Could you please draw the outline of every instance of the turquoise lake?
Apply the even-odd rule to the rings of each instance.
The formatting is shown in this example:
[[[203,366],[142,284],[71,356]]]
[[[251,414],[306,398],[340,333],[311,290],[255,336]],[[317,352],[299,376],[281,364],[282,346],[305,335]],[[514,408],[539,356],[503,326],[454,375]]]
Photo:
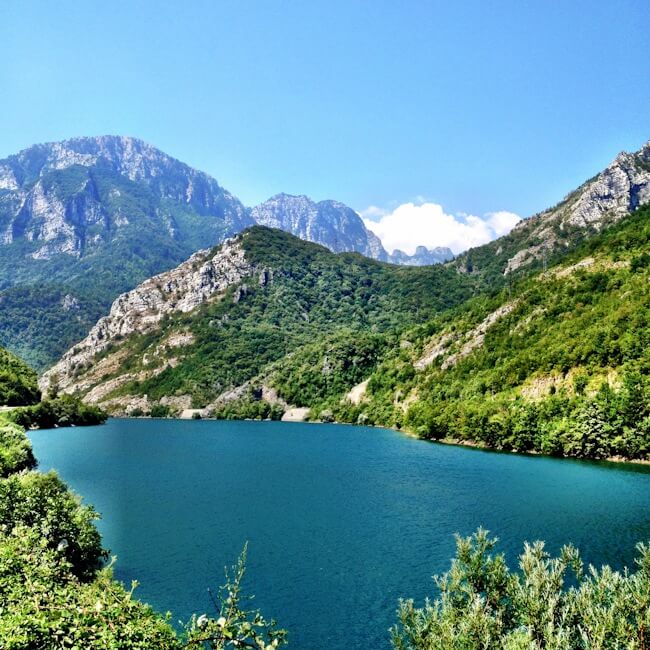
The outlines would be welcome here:
[[[650,467],[595,463],[495,453],[417,441],[392,431],[362,427],[290,423],[113,419],[103,426],[30,432],[41,471],[53,468],[104,517],[99,525],[106,546],[118,557],[115,576],[128,584],[135,578],[141,583],[135,593],[161,611],[172,610],[174,621],[188,619],[192,612],[212,612],[207,588],[223,584],[223,567],[233,563],[245,542],[250,542],[246,590],[256,595],[253,604],[290,631],[290,647],[308,649],[390,648],[388,629],[394,622],[399,597],[414,597],[418,602],[435,593],[431,576],[447,569],[454,550],[453,533],[468,535],[481,525],[500,538],[500,547],[513,567],[524,540],[544,539],[552,553],[569,541],[580,547],[586,560],[598,565],[607,563],[619,568],[633,563],[635,542],[650,540]]]

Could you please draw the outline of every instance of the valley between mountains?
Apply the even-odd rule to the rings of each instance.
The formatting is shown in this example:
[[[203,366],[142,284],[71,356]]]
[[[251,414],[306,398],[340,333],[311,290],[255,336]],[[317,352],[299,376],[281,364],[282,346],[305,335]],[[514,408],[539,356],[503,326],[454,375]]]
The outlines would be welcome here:
[[[213,248],[200,251],[174,269],[157,275],[116,298],[109,312],[39,380],[43,392],[67,392],[119,415],[280,418],[284,416],[400,427],[427,438],[470,441],[492,447],[572,456],[645,458],[650,450],[648,265],[649,255],[650,143],[634,154],[619,154],[612,164],[553,208],[522,222],[508,235],[442,265],[415,267],[390,265],[355,252],[338,253],[275,228],[254,225]],[[298,223],[290,214],[285,219],[264,217],[272,226]],[[285,214],[276,200],[271,211]]]

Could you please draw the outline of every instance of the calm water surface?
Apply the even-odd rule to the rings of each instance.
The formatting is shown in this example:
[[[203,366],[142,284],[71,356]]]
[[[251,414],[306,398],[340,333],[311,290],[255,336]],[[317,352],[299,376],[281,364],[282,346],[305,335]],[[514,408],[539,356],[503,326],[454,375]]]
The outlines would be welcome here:
[[[481,524],[497,535],[512,567],[524,540],[544,539],[553,553],[566,541],[580,546],[587,561],[620,567],[633,562],[635,542],[650,539],[650,469],[638,466],[591,463],[493,453],[416,441],[392,431],[349,426],[272,423],[113,419],[103,426],[32,432],[31,436],[41,470],[54,469],[103,514],[100,527],[105,543],[118,558],[116,576],[127,583],[137,578],[139,596],[161,611],[172,610],[174,618],[186,620],[192,612],[211,611],[206,589],[223,583],[223,566],[234,562],[246,539],[249,543],[247,591],[256,594],[255,605],[290,631],[290,647],[305,649],[387,648],[399,596],[421,599],[433,592],[432,574],[446,570],[454,550],[453,533],[469,534]]]

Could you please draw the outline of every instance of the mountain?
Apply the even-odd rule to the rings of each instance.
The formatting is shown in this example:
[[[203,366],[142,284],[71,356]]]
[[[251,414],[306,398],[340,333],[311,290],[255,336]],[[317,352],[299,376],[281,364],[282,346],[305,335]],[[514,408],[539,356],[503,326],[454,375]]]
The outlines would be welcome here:
[[[425,438],[452,439],[501,448],[576,456],[646,458],[650,453],[650,207],[647,203],[646,146],[639,153],[621,155],[606,170],[516,232],[469,253],[463,259],[432,267],[397,267],[349,253],[339,255],[276,230],[255,226],[217,248],[198,253],[174,270],[151,279],[116,300],[109,314],[42,379],[41,386],[76,393],[117,413],[164,415],[193,408],[222,417],[278,416],[302,408],[301,416],[404,428]],[[532,237],[533,232],[547,244],[547,259],[537,259]]]
[[[650,458],[650,206],[645,206],[610,228],[579,245],[559,263],[530,276],[522,276],[495,295],[482,294],[418,327],[405,329],[399,341],[365,378],[360,390],[350,393],[355,399],[336,398],[328,402],[323,395],[309,403],[316,417],[325,408],[335,419],[405,428],[425,438],[453,440],[510,450],[529,451],[570,456]],[[288,395],[287,387],[298,380],[289,361],[274,386],[280,395]]]
[[[77,138],[62,142],[34,146],[0,162],[0,237],[5,247],[2,253],[21,252],[20,258],[37,261],[47,261],[63,254],[79,259],[96,253],[136,228],[140,234],[162,232],[171,240],[182,242],[191,237],[204,245],[214,243],[216,236],[237,231],[250,223],[245,207],[209,176],[195,170],[135,138],[104,136],[93,138]]]
[[[441,263],[454,258],[450,248],[440,247],[430,250],[420,245],[413,256],[397,250],[390,254],[385,250],[377,236],[367,228],[358,214],[351,208],[337,201],[327,200],[316,203],[308,197],[279,194],[252,209],[250,215],[257,224],[281,229],[305,240],[320,244],[335,252],[348,252],[355,251],[373,259],[401,265],[409,265],[420,266]]]
[[[454,255],[450,248],[446,247],[437,247],[430,249],[424,246],[417,246],[414,254],[410,255],[396,248],[389,256],[389,261],[396,264],[415,265],[420,266],[441,263],[454,259]]]
[[[379,261],[388,261],[388,256],[377,236],[367,230],[361,219],[355,211],[340,202],[328,200],[316,203],[305,196],[294,196],[282,193],[271,198],[251,210],[250,216],[257,224],[283,230],[305,240],[320,244],[335,252],[355,251]]]
[[[367,230],[359,216],[349,207],[334,201],[312,202],[309,198],[279,195],[250,210],[211,177],[134,138],[115,136],[80,138],[33,146],[0,162],[0,342],[40,369],[48,366],[68,348],[83,337],[119,294],[132,288],[145,279],[176,266],[198,250],[209,247],[255,223],[277,227],[325,246],[334,251],[356,251],[376,259],[410,265],[439,260],[436,256],[390,258],[375,235]]]
[[[555,206],[520,222],[508,235],[478,248],[471,249],[452,262],[460,271],[483,275],[493,280],[497,277],[526,267],[540,268],[554,259],[559,259],[565,251],[578,243],[616,223],[640,206],[650,202],[650,141],[634,153],[621,152],[608,167],[570,193],[565,199]]]
[[[472,279],[441,266],[405,267],[383,264],[354,253],[335,254],[321,246],[300,240],[280,230],[257,226],[213,249],[199,252],[175,269],[154,277],[116,299],[108,315],[95,325],[86,339],[74,346],[42,379],[42,385],[82,394],[89,402],[100,403],[114,412],[150,411],[161,406],[183,409],[227,401],[229,396],[244,394],[253,378],[267,366],[318,340],[330,348],[330,367],[342,364],[354,379],[371,368],[391,332],[407,324],[419,322],[429,314],[462,302],[472,294]]]
[[[330,420],[404,428],[424,438],[450,440],[492,447],[590,458],[648,458],[650,449],[650,205],[636,210],[631,216],[574,248],[563,261],[535,274],[523,275],[501,291],[476,293],[470,276],[442,266],[403,268],[380,264],[353,254],[336,255],[278,231],[255,227],[213,251],[199,253],[175,270],[152,279],[117,300],[109,314],[41,380],[41,388],[73,392],[116,413],[165,415],[193,408],[223,417],[278,417],[284,413]]]
[[[108,309],[114,297],[148,277],[178,264],[198,249],[213,245],[252,223],[245,207],[211,177],[195,170],[139,140],[131,138],[106,136],[33,146],[0,162],[0,303],[7,308],[0,316],[0,342],[21,354],[36,367],[44,367],[86,334],[90,326]],[[15,316],[24,324],[17,329]]]
[[[88,333],[93,324],[108,311],[113,300],[147,278],[175,267],[196,251],[221,242],[225,238],[255,223],[280,228],[335,251],[356,251],[378,260],[411,265],[442,261],[451,256],[450,250],[419,247],[413,257],[396,250],[390,256],[353,210],[338,201],[314,202],[306,197],[281,194],[250,210],[210,177],[191,168],[137,139],[107,136],[38,145],[0,162],[0,343],[42,370]],[[497,289],[514,272],[534,270],[557,260],[575,245],[621,219],[637,206],[647,202],[650,194],[650,143],[634,154],[621,153],[609,167],[579,188],[557,206],[524,221],[506,237],[466,253],[447,264],[474,277],[474,282]]]

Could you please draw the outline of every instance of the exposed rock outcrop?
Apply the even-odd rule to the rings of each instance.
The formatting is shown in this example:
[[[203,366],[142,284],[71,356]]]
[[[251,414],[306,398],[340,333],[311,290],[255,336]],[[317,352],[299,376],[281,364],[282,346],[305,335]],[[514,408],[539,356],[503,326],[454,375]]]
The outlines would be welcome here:
[[[498,321],[512,312],[519,303],[515,300],[501,306],[489,314],[476,326],[465,333],[455,332],[445,332],[433,337],[426,347],[421,357],[414,362],[415,369],[422,370],[432,364],[435,359],[445,357],[440,367],[444,370],[454,366],[461,360],[483,345],[487,331]],[[450,353],[456,341],[460,341],[460,346],[455,353]]]
[[[179,230],[174,218],[159,205],[153,205],[150,199],[170,201],[188,208],[202,216],[219,220],[219,226],[226,233],[236,232],[251,224],[247,209],[211,177],[186,165],[138,139],[119,136],[72,138],[66,141],[33,146],[0,162],[0,189],[7,190],[0,199],[1,243],[6,245],[21,240],[35,243],[26,254],[36,260],[48,260],[58,255],[67,255],[79,258],[99,248],[109,240],[114,240],[139,212],[159,223],[172,239],[178,235]],[[130,211],[119,203],[124,191],[116,184],[107,192],[106,181],[119,176],[146,189],[150,196],[140,195],[140,203]]]
[[[379,238],[366,227],[362,219],[353,209],[338,201],[327,200],[316,203],[305,195],[295,196],[282,193],[251,209],[251,218],[258,224],[281,229],[305,240],[320,244],[335,252],[357,252],[376,260],[402,265],[422,266],[440,263],[452,259],[454,255],[449,248],[443,247],[429,249],[420,245],[412,256],[396,249],[391,255],[385,250]]]
[[[573,231],[591,229],[599,232],[606,225],[616,222],[641,205],[650,202],[650,141],[635,153],[621,152],[607,168],[572,193],[557,206],[519,223],[512,231],[511,237],[522,240],[521,248],[507,261],[505,273],[509,273],[546,255],[565,243],[567,235]]]
[[[200,251],[175,269],[153,277],[115,300],[108,315],[97,322],[86,338],[68,351],[56,365],[42,376],[41,385],[46,391],[52,381],[64,390],[70,390],[74,383],[76,370],[88,367],[110,344],[134,333],[145,333],[155,328],[166,315],[175,312],[189,312],[205,302],[221,295],[232,285],[239,283],[245,278],[269,277],[246,259],[245,252],[238,237],[226,241],[222,246],[213,251]],[[191,335],[178,334],[165,343],[170,347],[182,346],[191,342]]]
[[[355,251],[377,260],[388,261],[389,257],[377,236],[366,228],[362,220],[356,212],[342,203],[329,200],[316,203],[306,196],[297,196],[281,193],[251,209],[251,218],[258,224],[281,229],[303,239],[323,245],[335,252]]]

